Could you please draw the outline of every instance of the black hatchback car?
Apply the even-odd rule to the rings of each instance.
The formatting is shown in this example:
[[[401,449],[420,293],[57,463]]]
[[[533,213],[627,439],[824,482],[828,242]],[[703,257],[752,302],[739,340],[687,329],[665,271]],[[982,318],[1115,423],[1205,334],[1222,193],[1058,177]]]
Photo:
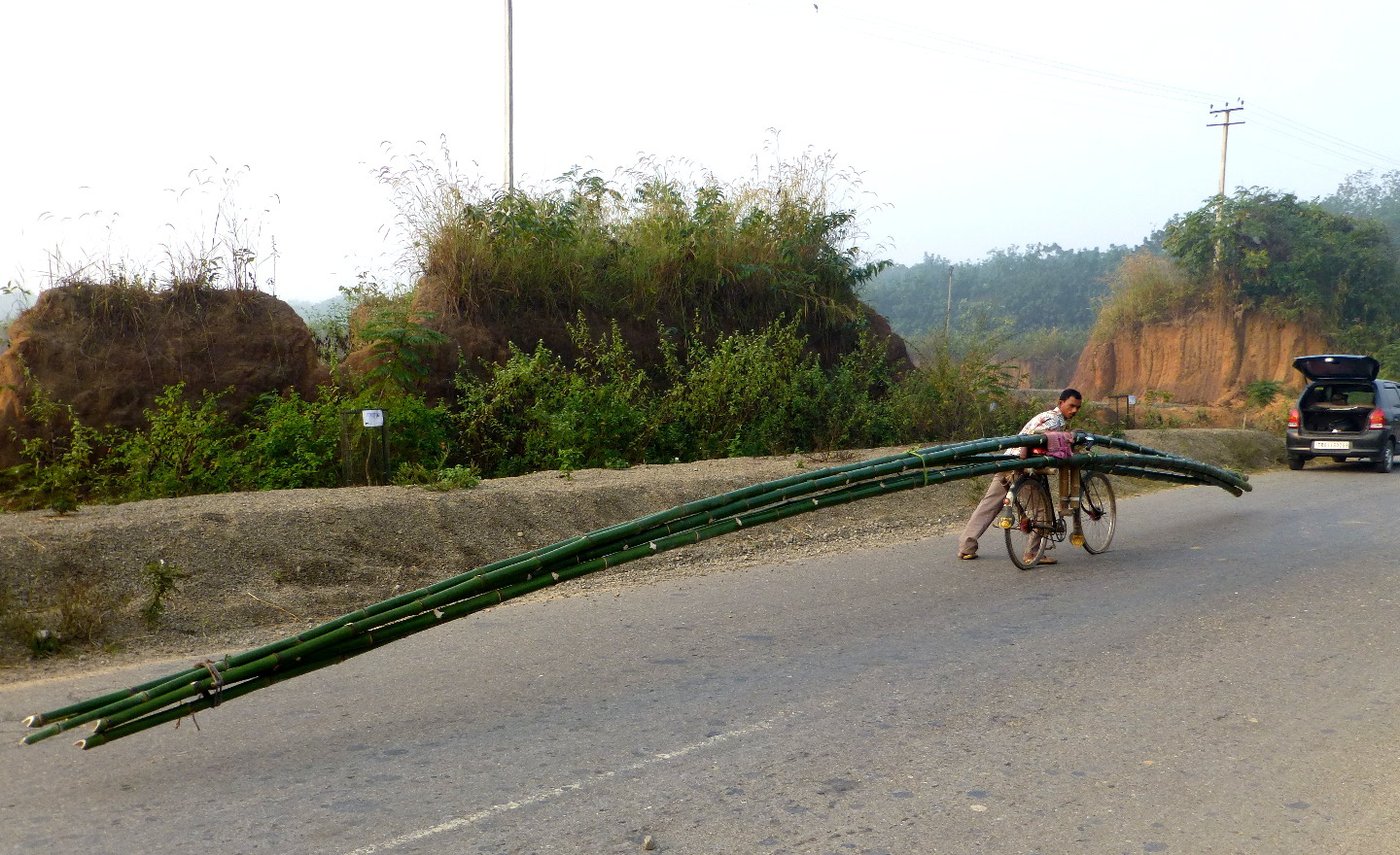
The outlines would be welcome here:
[[[1352,459],[1371,461],[1377,472],[1390,472],[1393,466],[1397,437],[1400,426],[1400,384],[1378,378],[1379,362],[1370,356],[1343,354],[1322,354],[1297,357],[1292,364],[1310,381],[1289,416],[1286,432],[1286,451],[1290,469],[1302,469],[1307,459],[1325,457],[1338,461]]]

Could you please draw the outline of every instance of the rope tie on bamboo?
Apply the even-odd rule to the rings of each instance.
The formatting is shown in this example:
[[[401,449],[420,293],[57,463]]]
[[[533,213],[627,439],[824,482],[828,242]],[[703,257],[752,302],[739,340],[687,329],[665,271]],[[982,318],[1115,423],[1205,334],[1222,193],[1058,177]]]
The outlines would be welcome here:
[[[222,689],[224,685],[223,675],[215,668],[215,664],[212,660],[206,659],[196,664],[205,669],[209,674],[213,682],[211,687],[213,691],[206,689],[201,690],[201,695],[210,701],[211,708],[218,707],[222,701]]]
[[[929,486],[929,477],[928,460],[924,455],[915,450],[909,450],[908,454],[912,455],[919,459],[921,466],[923,481],[922,486]]]

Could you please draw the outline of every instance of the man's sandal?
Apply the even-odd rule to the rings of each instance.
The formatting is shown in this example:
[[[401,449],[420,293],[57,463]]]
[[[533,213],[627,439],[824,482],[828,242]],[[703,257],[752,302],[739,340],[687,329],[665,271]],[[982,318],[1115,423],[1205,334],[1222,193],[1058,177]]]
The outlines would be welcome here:
[[[1057,559],[1048,555],[1042,555],[1036,564],[1043,565],[1053,565],[1058,563]]]
[[[978,557],[976,553],[959,552],[958,556],[960,560],[974,560]]]

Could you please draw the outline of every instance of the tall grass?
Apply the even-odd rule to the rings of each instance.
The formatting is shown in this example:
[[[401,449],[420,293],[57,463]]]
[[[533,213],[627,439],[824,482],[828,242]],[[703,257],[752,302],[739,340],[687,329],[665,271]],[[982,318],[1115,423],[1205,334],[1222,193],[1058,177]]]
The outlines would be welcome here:
[[[1109,279],[1109,292],[1102,305],[1093,335],[1097,338],[1107,338],[1122,330],[1134,330],[1143,325],[1179,317],[1207,302],[1208,296],[1206,289],[1170,258],[1144,250],[1127,256]]]
[[[774,161],[740,182],[723,183],[708,173],[681,174],[678,164],[646,160],[612,178],[575,169],[544,189],[503,192],[463,179],[444,151],[445,164],[412,157],[379,175],[395,196],[414,288],[385,288],[368,276],[342,291],[357,304],[322,344],[337,360],[348,348],[366,354],[359,377],[342,374],[314,400],[272,395],[234,416],[220,410],[218,390],[165,389],[138,429],[97,436],[53,408],[52,441],[24,447],[25,465],[0,474],[0,493],[15,508],[69,496],[81,501],[114,501],[216,491],[325,486],[341,482],[345,414],[368,408],[386,410],[393,468],[402,483],[470,483],[470,474],[506,475],[534,471],[938,441],[1016,429],[1003,377],[988,351],[943,352],[928,368],[900,375],[881,340],[869,335],[856,291],[882,267],[860,248],[859,176],[839,171],[829,154]],[[459,366],[452,396],[427,398],[422,379],[441,368],[432,351],[443,342],[435,321],[457,315],[507,321],[524,314],[554,319],[570,333],[565,341],[513,347],[504,363]],[[176,288],[256,287],[252,256],[239,259],[176,266],[161,283],[147,276],[119,276],[82,294],[107,304],[82,311],[139,311],[142,301],[123,299],[124,289]],[[644,343],[623,338],[651,325],[657,332]]]
[[[1031,413],[1011,392],[1015,379],[1011,369],[996,356],[1005,347],[1006,331],[979,327],[962,334],[930,336],[916,344],[920,369],[894,391],[895,409],[909,420],[903,431],[909,435],[945,441],[1011,434],[1019,430]]]
[[[681,177],[672,174],[675,165],[646,160],[610,180],[593,171],[574,169],[541,189],[507,192],[462,179],[446,152],[442,165],[417,156],[379,173],[395,197],[400,227],[407,233],[411,272],[434,286],[442,304],[422,306],[429,311],[497,318],[527,310],[568,320],[580,309],[684,324],[697,314],[707,326],[760,328],[782,312],[836,325],[858,316],[857,288],[885,265],[868,259],[858,243],[864,236],[856,209],[836,209],[833,203],[850,200],[859,177],[838,171],[831,156],[811,154],[758,171],[749,179],[725,184],[710,173]]]

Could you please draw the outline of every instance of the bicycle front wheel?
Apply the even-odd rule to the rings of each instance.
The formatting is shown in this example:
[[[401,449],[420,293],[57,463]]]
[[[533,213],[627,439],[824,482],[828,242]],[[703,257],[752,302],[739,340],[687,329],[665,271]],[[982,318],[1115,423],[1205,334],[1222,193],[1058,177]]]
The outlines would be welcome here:
[[[1021,570],[1028,570],[1036,566],[1044,552],[1054,526],[1054,509],[1046,483],[1038,478],[1027,477],[1016,480],[1011,489],[1013,527],[1004,531],[1007,550],[1012,562]]]
[[[1098,554],[1107,550],[1112,541],[1116,527],[1116,501],[1111,483],[1105,475],[1095,472],[1082,475],[1080,483],[1079,505],[1075,512],[1076,525],[1084,537],[1083,548],[1091,554]]]

